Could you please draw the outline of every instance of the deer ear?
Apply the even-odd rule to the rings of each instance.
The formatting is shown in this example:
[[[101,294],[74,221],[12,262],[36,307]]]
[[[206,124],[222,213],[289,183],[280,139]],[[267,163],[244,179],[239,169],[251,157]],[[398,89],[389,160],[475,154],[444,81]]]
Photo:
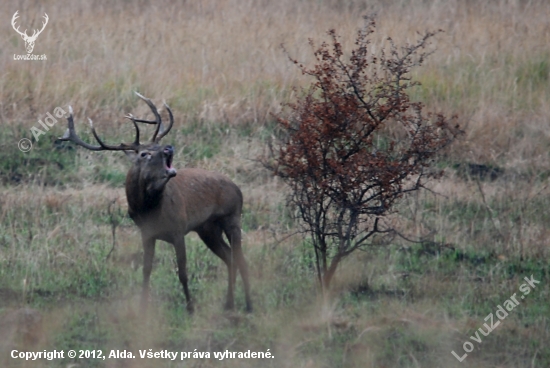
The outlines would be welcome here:
[[[124,152],[129,159],[133,162],[137,159],[137,152],[136,152],[132,150],[125,150]]]

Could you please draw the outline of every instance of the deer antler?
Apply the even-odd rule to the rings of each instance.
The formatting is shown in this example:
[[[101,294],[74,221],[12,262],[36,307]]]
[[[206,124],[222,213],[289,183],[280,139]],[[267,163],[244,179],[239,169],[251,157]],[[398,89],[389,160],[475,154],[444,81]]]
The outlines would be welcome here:
[[[16,11],[12,18],[12,22],[11,22],[13,29],[23,37],[28,37],[27,33],[26,35],[26,29],[24,33],[20,31],[19,32],[19,27],[18,25],[16,29],[16,20],[19,16],[18,15],[18,11]]]
[[[164,105],[169,114],[170,119],[170,123],[168,128],[162,130],[159,136],[159,132],[162,126],[162,120],[160,115],[157,109],[150,99],[145,97],[136,91],[135,94],[145,102],[149,106],[155,117],[154,121],[150,120],[138,119],[131,114],[126,115],[125,117],[131,120],[135,123],[137,122],[149,124],[157,124],[155,131],[151,140],[151,143],[157,143],[165,136],[166,136],[171,129],[173,125],[174,121],[172,112],[168,105],[164,101]]]
[[[39,31],[33,30],[33,35],[29,38],[33,39],[36,39],[40,33],[44,30],[48,22],[49,18],[47,14],[48,13],[45,13],[44,18],[45,18],[45,22],[43,22],[42,29]]]
[[[32,36],[28,36],[26,32],[27,30],[26,28],[24,32],[19,31],[19,26],[16,27],[16,19],[19,18],[18,11],[16,11],[12,18],[12,22],[11,22],[13,29],[23,37],[23,39],[28,40],[35,40],[38,36],[45,28],[48,22],[49,18],[46,12],[44,16],[45,20],[43,23],[42,29],[40,31],[34,30]]]
[[[68,128],[62,138],[58,138],[63,141],[69,141],[93,151],[110,150],[138,151],[140,144],[139,140],[140,136],[140,132],[137,123],[156,124],[156,128],[150,143],[158,143],[172,128],[174,121],[172,111],[165,102],[164,105],[169,114],[170,120],[170,125],[159,134],[162,123],[161,116],[151,100],[143,96],[137,92],[135,92],[138,97],[145,101],[152,111],[155,116],[155,121],[140,119],[138,119],[131,114],[127,114],[125,117],[130,120],[131,120],[135,128],[136,136],[133,143],[122,143],[117,146],[108,145],[104,143],[98,135],[93,125],[92,120],[88,118],[92,133],[99,144],[99,146],[91,145],[85,142],[77,135],[74,127],[73,112],[72,107],[69,106]]]
[[[76,144],[93,151],[112,150],[134,151],[137,152],[140,145],[139,140],[139,129],[136,122],[132,121],[136,130],[136,137],[133,143],[128,144],[122,143],[117,146],[108,145],[103,142],[99,137],[94,127],[91,119],[88,119],[91,127],[92,133],[99,144],[99,146],[91,145],[85,142],[77,135],[74,127],[73,112],[72,108],[70,105],[69,107],[68,128],[63,136],[63,137],[58,138],[62,141],[71,141]]]

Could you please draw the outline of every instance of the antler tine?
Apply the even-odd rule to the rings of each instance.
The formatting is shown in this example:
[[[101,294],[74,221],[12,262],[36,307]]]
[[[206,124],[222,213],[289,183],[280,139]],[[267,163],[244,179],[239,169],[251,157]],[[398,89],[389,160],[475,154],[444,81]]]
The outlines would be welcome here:
[[[133,121],[141,123],[152,124],[157,124],[157,121],[147,120],[143,119],[139,119],[135,117],[131,114],[128,114],[124,117],[131,119]],[[129,117],[130,115],[131,117],[131,118]]]
[[[93,151],[100,151],[104,149],[100,146],[94,146],[87,143],[81,140],[76,133],[74,128],[73,111],[72,107],[69,105],[69,117],[67,118],[68,122],[68,128],[62,137],[58,138],[62,141],[71,141],[76,144],[86,148]]]
[[[73,110],[71,106],[69,106],[68,128],[63,136],[63,137],[58,138],[62,141],[70,141],[85,148],[93,151],[112,150],[122,150],[126,151],[130,150],[137,151],[139,144],[139,130],[136,123],[133,124],[136,128],[136,139],[133,144],[128,144],[122,143],[117,146],[113,146],[105,144],[99,137],[94,127],[91,119],[88,119],[91,127],[92,133],[97,141],[101,145],[97,146],[91,145],[85,142],[77,135],[74,127]]]
[[[168,134],[172,127],[174,123],[174,120],[172,112],[168,105],[164,101],[164,105],[169,114],[170,119],[170,123],[168,127],[164,130],[163,130],[161,134],[157,137],[156,142],[159,142],[162,138]]]
[[[124,116],[126,117],[126,118],[131,120],[135,128],[136,132],[136,137],[134,141],[134,144],[139,145],[140,143],[139,144],[140,133],[139,128],[136,122],[136,121],[140,121],[139,119],[135,119],[135,118],[132,114],[128,114]]]
[[[151,142],[157,142],[157,136],[160,130],[162,123],[161,117],[157,109],[150,99],[145,97],[136,91],[135,90],[135,94],[144,101],[146,102],[155,116],[155,121],[157,125],[155,129],[155,131],[151,140]],[[152,122],[146,121],[142,121],[145,122],[150,123]]]

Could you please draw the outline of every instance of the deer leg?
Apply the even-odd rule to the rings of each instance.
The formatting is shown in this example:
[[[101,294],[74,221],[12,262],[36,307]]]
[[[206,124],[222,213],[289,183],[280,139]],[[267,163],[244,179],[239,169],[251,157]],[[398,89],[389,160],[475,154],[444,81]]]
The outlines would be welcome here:
[[[217,224],[210,224],[208,225],[204,225],[197,232],[199,236],[212,252],[218,256],[226,265],[228,269],[228,288],[227,297],[225,309],[234,309],[234,288],[236,277],[236,270],[232,261],[232,253],[231,249],[223,239],[222,234],[222,230]]]
[[[245,295],[246,309],[248,312],[252,312],[252,304],[250,294],[250,289],[248,267],[242,250],[241,241],[241,234],[240,219],[236,218],[232,218],[224,227],[225,233],[230,242],[233,260],[235,271],[235,278],[236,276],[236,267],[240,271],[244,286]]]
[[[190,314],[194,312],[193,302],[191,298],[188,286],[188,280],[186,262],[186,253],[185,240],[183,236],[180,236],[174,243],[176,254],[178,269],[178,276],[183,288],[187,303],[186,309]]]
[[[144,252],[143,259],[143,282],[142,286],[141,307],[142,311],[146,311],[149,298],[149,284],[155,250],[155,239],[151,238],[146,238],[142,236],[142,243]]]

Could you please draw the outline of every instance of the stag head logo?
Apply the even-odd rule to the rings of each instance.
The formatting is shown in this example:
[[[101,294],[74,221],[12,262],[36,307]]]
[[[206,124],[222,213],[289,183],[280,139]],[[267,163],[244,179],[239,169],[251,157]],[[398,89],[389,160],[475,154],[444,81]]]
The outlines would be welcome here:
[[[49,19],[47,14],[45,13],[44,17],[45,21],[43,22],[42,29],[38,31],[33,29],[33,34],[30,36],[28,36],[26,28],[24,32],[19,31],[19,27],[16,28],[16,20],[19,16],[18,15],[18,11],[12,16],[12,26],[17,33],[21,35],[25,43],[25,47],[28,54],[32,53],[36,40],[38,36],[44,29],[47,24]]]

